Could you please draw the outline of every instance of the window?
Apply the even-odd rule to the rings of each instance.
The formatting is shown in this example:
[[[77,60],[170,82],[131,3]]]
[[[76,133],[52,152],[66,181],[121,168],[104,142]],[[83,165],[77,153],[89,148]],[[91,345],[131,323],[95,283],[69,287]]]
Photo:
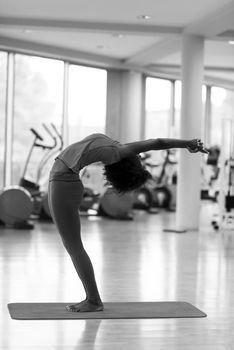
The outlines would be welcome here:
[[[170,110],[171,96],[171,82],[167,80],[152,78],[146,78],[146,111],[145,130],[146,138],[164,137],[168,137],[169,133]]]
[[[42,136],[46,145],[52,145],[53,141],[42,126],[42,123],[50,124],[52,121],[61,130],[62,119],[63,79],[63,69],[64,65],[62,61],[16,54],[15,58],[15,89],[14,112],[13,150],[13,184],[17,184],[20,179],[30,147],[34,139],[33,135],[30,131],[30,128],[35,128]],[[33,181],[35,180],[40,160],[46,153],[40,148],[36,148],[33,152],[26,176],[28,180]],[[41,179],[41,185],[45,184],[48,178],[48,168],[45,167],[44,178]]]
[[[172,83],[168,80],[148,77],[146,80],[145,110],[145,137],[146,139],[159,137],[164,138],[169,137],[170,130],[171,102],[171,89]],[[164,152],[151,152],[151,159],[156,162],[163,162]]]
[[[92,133],[100,132],[101,133],[105,132],[106,110],[106,98],[107,78],[107,74],[106,70],[73,65],[71,65],[69,69],[69,82],[68,113],[68,140],[69,144],[77,141]]]
[[[6,95],[6,91],[7,61],[7,53],[3,52],[0,52],[0,77],[1,75],[0,84],[0,126],[1,124],[0,131],[0,188],[2,188],[4,184],[3,182],[4,176],[4,165],[5,137],[5,109]]]
[[[175,96],[174,115],[174,132],[173,134],[175,138],[179,138],[180,136],[180,125],[181,107],[181,93],[182,85],[181,81],[177,81],[179,80],[175,81]]]
[[[174,136],[175,138],[179,138],[180,136],[180,126],[181,106],[181,101],[182,85],[181,81],[178,81],[178,79],[175,83],[175,117],[174,132]],[[202,87],[202,99],[203,105],[201,121],[201,128],[202,138],[204,139],[203,134],[204,136],[205,117],[205,111],[206,91],[206,87],[204,84]]]
[[[234,119],[234,92],[223,88],[216,87],[212,87],[211,90],[211,131],[210,140],[211,146],[217,145],[221,147],[222,139],[222,120],[227,119]]]

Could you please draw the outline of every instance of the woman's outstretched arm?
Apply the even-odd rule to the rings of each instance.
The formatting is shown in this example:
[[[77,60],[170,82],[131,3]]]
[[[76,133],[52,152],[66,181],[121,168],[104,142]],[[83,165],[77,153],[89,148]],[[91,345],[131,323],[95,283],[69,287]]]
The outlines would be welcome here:
[[[123,158],[138,154],[144,152],[155,150],[164,150],[174,148],[186,148],[189,152],[193,153],[200,152],[205,153],[209,153],[207,149],[204,146],[203,142],[199,139],[185,140],[178,139],[160,138],[155,139],[149,139],[144,141],[140,141],[129,143],[122,145],[120,150],[121,158]]]

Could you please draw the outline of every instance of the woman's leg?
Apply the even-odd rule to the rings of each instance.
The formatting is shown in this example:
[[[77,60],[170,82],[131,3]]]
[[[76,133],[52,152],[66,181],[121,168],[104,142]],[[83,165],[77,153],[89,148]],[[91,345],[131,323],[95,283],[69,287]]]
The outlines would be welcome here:
[[[83,302],[66,307],[70,311],[99,311],[103,310],[103,306],[97,287],[95,279],[93,267],[89,257],[85,250],[81,239],[80,226],[80,220],[78,210],[83,194],[83,184],[79,181],[69,182],[52,180],[49,184],[49,191],[48,195],[49,199],[49,204],[52,216],[61,236],[64,245],[71,258],[78,275],[82,281],[86,294],[86,298]]]

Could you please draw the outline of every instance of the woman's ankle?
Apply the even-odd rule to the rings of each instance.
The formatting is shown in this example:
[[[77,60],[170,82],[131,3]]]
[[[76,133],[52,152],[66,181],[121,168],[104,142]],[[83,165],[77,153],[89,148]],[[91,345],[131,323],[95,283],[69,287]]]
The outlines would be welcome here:
[[[88,297],[87,300],[94,304],[98,304],[96,305],[101,304],[102,304],[102,301],[100,297]]]

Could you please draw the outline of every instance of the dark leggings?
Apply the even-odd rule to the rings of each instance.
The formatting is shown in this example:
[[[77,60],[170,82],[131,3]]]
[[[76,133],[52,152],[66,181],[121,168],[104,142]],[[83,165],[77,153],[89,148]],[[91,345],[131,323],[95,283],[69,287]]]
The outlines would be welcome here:
[[[95,279],[94,272],[90,259],[83,246],[81,238],[80,219],[78,210],[83,196],[83,186],[80,180],[71,181],[51,179],[50,178],[48,192],[49,206],[53,220],[56,225],[62,239],[64,245],[71,258],[77,272],[83,284],[86,293],[86,297],[91,300],[99,300],[100,298]]]

